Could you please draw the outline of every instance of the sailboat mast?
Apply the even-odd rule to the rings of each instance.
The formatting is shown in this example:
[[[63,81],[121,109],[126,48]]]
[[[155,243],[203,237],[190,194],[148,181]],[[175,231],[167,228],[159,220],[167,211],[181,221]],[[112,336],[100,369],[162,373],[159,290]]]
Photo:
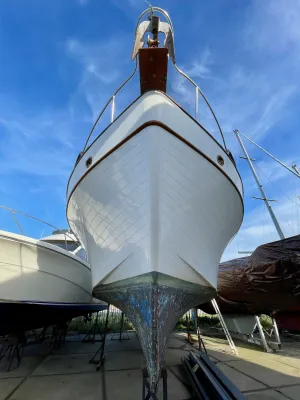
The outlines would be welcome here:
[[[244,134],[240,132],[239,133],[239,134],[246,138],[249,141],[273,159],[277,162],[282,166],[295,175],[299,178],[300,178],[300,174],[297,168],[296,166],[296,169],[294,164],[291,169],[290,167],[289,167],[266,150],[252,140]]]
[[[265,203],[271,217],[280,239],[284,239],[285,237],[277,219],[267,197],[262,185],[259,180],[258,175],[257,175],[254,167],[246,149],[243,143],[238,130],[234,130],[234,132],[247,159],[252,172],[255,180],[261,193],[263,199]]]

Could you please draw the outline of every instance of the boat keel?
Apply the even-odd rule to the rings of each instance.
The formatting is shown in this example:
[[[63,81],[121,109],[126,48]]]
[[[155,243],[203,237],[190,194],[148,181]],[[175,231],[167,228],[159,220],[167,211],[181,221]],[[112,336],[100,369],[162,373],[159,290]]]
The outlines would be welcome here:
[[[162,367],[164,359],[166,344],[169,337],[180,317],[191,308],[215,297],[215,289],[210,286],[204,286],[195,284],[160,273],[156,272],[152,272],[141,275],[109,284],[99,284],[94,287],[93,294],[95,297],[114,305],[123,311],[135,327],[143,350],[150,383],[150,388],[153,393],[157,392]]]

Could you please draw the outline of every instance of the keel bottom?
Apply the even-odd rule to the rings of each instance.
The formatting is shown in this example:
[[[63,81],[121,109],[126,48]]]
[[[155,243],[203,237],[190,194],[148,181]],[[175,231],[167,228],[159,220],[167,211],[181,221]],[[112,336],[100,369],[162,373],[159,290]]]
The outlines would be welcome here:
[[[179,319],[186,311],[215,297],[216,292],[214,287],[195,284],[172,277],[168,275],[156,272],[152,272],[105,285],[99,284],[94,287],[93,296],[116,306],[126,314],[135,327],[143,350],[150,383],[150,391],[156,393],[164,359],[166,344],[169,337]]]

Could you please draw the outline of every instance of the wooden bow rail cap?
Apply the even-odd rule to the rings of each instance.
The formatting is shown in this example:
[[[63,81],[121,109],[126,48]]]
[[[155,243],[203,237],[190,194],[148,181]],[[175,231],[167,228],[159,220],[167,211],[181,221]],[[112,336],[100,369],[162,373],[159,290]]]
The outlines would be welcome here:
[[[163,47],[162,48],[156,47],[150,47],[148,48],[140,48],[138,55],[139,59],[140,79],[140,84],[141,94],[151,90],[157,90],[161,91],[166,92],[167,82],[168,60],[168,49]]]

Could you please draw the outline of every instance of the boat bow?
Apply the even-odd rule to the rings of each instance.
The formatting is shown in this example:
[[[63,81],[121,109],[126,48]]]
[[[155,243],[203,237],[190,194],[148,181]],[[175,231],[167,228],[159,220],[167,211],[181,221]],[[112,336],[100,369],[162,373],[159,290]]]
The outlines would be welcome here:
[[[192,307],[214,298],[216,291],[219,261],[226,246],[239,229],[243,215],[243,190],[241,180],[232,157],[225,147],[221,146],[202,126],[166,94],[168,57],[176,66],[173,39],[173,27],[166,13],[167,22],[162,23],[152,12],[162,10],[154,7],[142,14],[150,13],[150,20],[138,23],[133,56],[139,58],[141,96],[119,115],[80,155],[69,181],[68,194],[67,217],[72,231],[87,251],[92,270],[94,296],[115,305],[125,312],[136,328],[142,346],[151,383],[151,391],[156,392],[164,357],[166,342],[180,316]],[[159,31],[167,34],[163,47],[159,48]],[[148,30],[153,36],[147,40],[148,48],[142,48],[146,41],[142,38]]]

